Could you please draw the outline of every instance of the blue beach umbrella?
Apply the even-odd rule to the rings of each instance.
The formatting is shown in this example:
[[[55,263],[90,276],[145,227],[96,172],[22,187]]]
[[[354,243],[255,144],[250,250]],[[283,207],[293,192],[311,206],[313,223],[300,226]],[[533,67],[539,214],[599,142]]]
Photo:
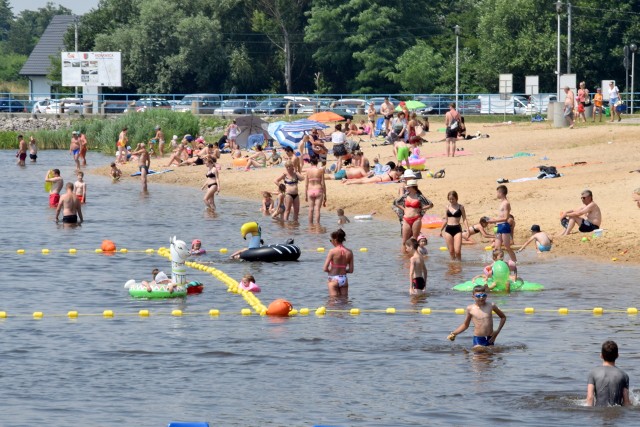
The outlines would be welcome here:
[[[291,147],[295,151],[299,143],[305,135],[305,131],[294,132],[290,132],[283,130],[284,126],[280,126],[274,133],[275,139],[279,142],[282,147]]]
[[[315,129],[324,129],[330,127],[317,121],[306,119],[301,119],[282,125],[281,130],[288,132],[298,132],[309,131]]]
[[[275,132],[282,126],[288,122],[285,121],[278,121],[269,124],[267,130],[268,134],[272,137],[270,138],[276,139]]]

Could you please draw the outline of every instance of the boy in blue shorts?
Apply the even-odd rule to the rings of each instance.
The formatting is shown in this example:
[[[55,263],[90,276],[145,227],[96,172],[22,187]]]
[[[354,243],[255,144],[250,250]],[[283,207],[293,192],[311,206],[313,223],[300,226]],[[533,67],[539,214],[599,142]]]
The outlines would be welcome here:
[[[473,294],[474,304],[469,305],[466,309],[466,316],[464,322],[447,337],[450,341],[454,341],[456,336],[468,329],[472,320],[474,325],[473,347],[480,347],[493,346],[496,338],[506,322],[506,315],[493,303],[487,303],[487,294],[485,291],[485,287],[481,285],[476,285],[473,290]],[[495,312],[500,318],[500,322],[498,328],[494,332],[493,323],[492,312]]]
[[[547,233],[543,232],[538,225],[535,224],[531,226],[531,231],[532,235],[521,247],[517,252],[520,252],[526,248],[531,242],[535,240],[538,253],[550,251],[552,246],[552,240]]]
[[[509,217],[511,213],[511,208],[510,203],[507,198],[508,190],[505,185],[499,185],[496,189],[497,199],[500,200],[500,205],[497,218],[493,218],[486,221],[490,224],[492,223],[496,224],[497,228],[495,235],[494,249],[500,250],[503,245],[510,258],[513,262],[517,262],[515,253],[511,246],[512,244],[512,231],[511,226],[509,223]]]

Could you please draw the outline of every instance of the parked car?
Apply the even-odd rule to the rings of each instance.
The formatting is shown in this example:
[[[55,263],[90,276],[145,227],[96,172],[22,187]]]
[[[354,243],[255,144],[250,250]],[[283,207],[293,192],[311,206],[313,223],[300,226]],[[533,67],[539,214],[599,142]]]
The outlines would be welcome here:
[[[331,105],[336,99],[330,98],[316,98],[318,99],[313,99],[307,102],[302,102],[300,108],[298,108],[297,114],[301,114],[310,115],[318,112],[327,111],[331,109]]]
[[[83,98],[63,98],[61,99],[49,100],[48,104],[45,108],[45,114],[83,114],[84,109]]]
[[[289,114],[297,114],[300,107],[301,109],[301,105],[293,101],[282,98],[271,98],[260,102],[257,106],[252,109],[253,114],[275,115],[279,115],[286,114],[287,107],[289,104]]]
[[[252,114],[252,109],[258,105],[258,102],[254,100],[240,99],[229,99],[224,101],[223,101],[221,105],[213,111],[213,114],[218,115],[248,114]]]
[[[185,96],[178,102],[172,106],[172,110],[178,112],[187,112],[192,111],[193,102],[197,102],[198,112],[204,114],[212,114],[217,107],[218,109],[222,101],[221,95],[215,94],[190,94]]]
[[[359,114],[365,114],[366,110],[365,105],[366,105],[366,101],[362,99],[341,99],[332,103],[330,111],[333,111],[343,116],[337,110],[343,110],[344,113],[352,115]]]
[[[165,99],[159,98],[143,98],[136,101],[131,104],[123,111],[124,113],[133,112],[142,112],[146,111],[150,109],[171,109],[171,105]]]
[[[430,115],[443,115],[450,110],[449,106],[452,100],[441,100],[439,101],[433,102],[429,104],[425,107],[416,110],[416,114],[423,116]],[[421,102],[425,103],[424,101],[420,101]]]
[[[32,106],[32,111],[31,109],[32,114],[44,114],[47,106],[49,104],[50,100],[51,99],[46,98],[46,99],[35,101]]]
[[[367,109],[370,102],[374,102],[374,107],[377,114],[380,114],[380,107],[383,103],[384,101],[384,97],[375,97],[366,100],[366,104],[365,109]],[[389,101],[393,104],[394,108],[398,106],[401,101],[395,98],[391,97],[389,97]]]
[[[114,100],[108,99],[103,101],[104,114],[119,114],[123,113],[128,109],[129,103],[125,100]]]
[[[13,99],[0,99],[0,112],[27,112],[25,105],[21,102],[17,100]]]

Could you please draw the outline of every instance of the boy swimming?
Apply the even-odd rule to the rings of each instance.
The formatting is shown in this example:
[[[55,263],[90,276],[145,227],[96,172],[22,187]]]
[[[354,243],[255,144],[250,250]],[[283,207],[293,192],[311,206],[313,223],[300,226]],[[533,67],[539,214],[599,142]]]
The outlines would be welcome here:
[[[466,309],[466,315],[465,319],[461,325],[449,334],[447,338],[451,341],[455,340],[456,336],[468,329],[472,320],[474,325],[473,347],[482,347],[493,346],[498,335],[506,322],[506,315],[493,303],[488,303],[484,286],[476,285],[472,292],[474,304],[469,305]],[[493,323],[492,312],[495,312],[500,318],[500,322],[498,328],[494,332]]]

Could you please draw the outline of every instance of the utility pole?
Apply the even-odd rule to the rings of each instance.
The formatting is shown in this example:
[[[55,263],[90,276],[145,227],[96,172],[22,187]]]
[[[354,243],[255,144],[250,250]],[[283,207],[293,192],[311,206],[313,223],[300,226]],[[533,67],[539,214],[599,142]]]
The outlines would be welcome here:
[[[560,86],[561,70],[561,46],[560,42],[561,26],[561,18],[560,20],[563,4],[561,0],[557,0],[556,4],[557,20],[557,67],[556,71],[557,77],[557,101],[560,102],[560,94],[561,90]]]
[[[572,7],[571,3],[567,2],[567,11],[568,15],[567,30],[567,74],[571,74],[571,44],[572,22]]]
[[[79,17],[76,15],[74,15],[74,31],[75,45],[75,49],[76,55],[78,52],[78,29]],[[75,97],[77,100],[78,96],[78,88],[79,87],[75,86]]]

